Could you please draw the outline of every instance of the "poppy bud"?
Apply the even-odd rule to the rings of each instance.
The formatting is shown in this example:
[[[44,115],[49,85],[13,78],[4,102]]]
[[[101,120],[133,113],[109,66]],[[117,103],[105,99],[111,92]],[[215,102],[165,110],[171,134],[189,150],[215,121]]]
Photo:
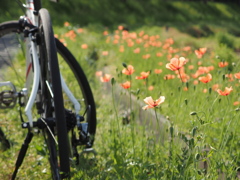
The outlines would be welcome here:
[[[140,89],[137,89],[136,95],[138,95],[140,91]]]
[[[189,114],[191,115],[196,115],[198,114],[194,111]]]
[[[212,88],[209,88],[209,94],[211,94],[212,90]]]
[[[223,77],[222,75],[223,81],[224,81],[226,77],[224,74]]]
[[[111,80],[111,85],[114,85],[115,81],[115,79],[113,77]]]
[[[123,62],[123,64],[122,62],[123,67],[127,68],[127,64]]]

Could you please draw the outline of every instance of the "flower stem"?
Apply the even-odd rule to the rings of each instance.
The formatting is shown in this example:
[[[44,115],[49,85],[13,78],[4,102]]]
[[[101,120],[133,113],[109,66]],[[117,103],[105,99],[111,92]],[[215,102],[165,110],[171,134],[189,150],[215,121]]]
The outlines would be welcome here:
[[[178,71],[180,78],[182,82],[183,83],[184,83],[181,75],[180,69],[178,69]]]
[[[129,91],[130,103],[129,101],[130,105],[129,104],[130,108],[130,119],[131,133],[132,142],[133,154],[134,159],[135,157],[135,145],[134,130],[134,120],[132,112],[132,104],[131,89],[131,83],[132,83],[131,79],[131,75],[129,76],[130,80],[130,86]]]
[[[118,116],[118,112],[115,104],[114,89],[114,79],[112,79],[112,101],[115,114],[116,118],[118,131],[118,135],[116,136],[121,137],[120,134],[120,128]],[[116,141],[116,139],[119,139],[120,143],[121,144],[122,144],[121,139],[121,138],[116,138],[115,130],[113,130],[114,140],[115,143]],[[123,150],[121,145],[120,151],[122,155],[123,154]],[[114,127],[114,125],[111,126]]]

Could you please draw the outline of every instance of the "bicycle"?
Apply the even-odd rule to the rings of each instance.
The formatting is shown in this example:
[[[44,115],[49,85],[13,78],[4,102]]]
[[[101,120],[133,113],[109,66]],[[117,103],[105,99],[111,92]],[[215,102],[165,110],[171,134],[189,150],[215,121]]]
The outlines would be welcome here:
[[[9,109],[13,109],[18,105],[21,124],[21,128],[27,130],[27,134],[22,145],[15,164],[15,168],[12,175],[12,179],[15,179],[18,171],[26,155],[30,143],[35,133],[43,135],[48,151],[49,161],[51,169],[52,179],[62,179],[71,177],[70,166],[79,163],[79,150],[83,149],[91,151],[94,141],[94,136],[96,132],[96,107],[91,89],[83,70],[73,55],[58,39],[54,37],[50,16],[47,9],[42,8],[41,4],[41,0],[26,0],[26,4],[23,5],[26,14],[17,20],[0,23],[0,44],[9,58],[8,59],[1,56],[2,62],[1,68],[5,68],[5,73],[0,73],[0,109],[4,109],[4,113]],[[0,126],[0,143],[5,151],[11,149],[14,145],[9,138],[10,134],[6,134],[4,130],[8,131],[7,126]],[[17,63],[14,63],[23,57],[24,61],[19,64],[26,64],[22,66]],[[12,76],[8,74],[16,75],[16,79],[4,80]],[[20,47],[20,50],[16,50],[13,46]],[[23,106],[24,108],[24,115],[22,111]]]

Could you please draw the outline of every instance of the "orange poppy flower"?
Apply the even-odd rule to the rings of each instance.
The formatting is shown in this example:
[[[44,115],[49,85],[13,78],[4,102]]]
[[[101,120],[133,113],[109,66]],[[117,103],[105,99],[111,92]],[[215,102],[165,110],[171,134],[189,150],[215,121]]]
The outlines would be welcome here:
[[[129,40],[128,43],[128,47],[130,47],[134,46],[134,42],[131,40]]]
[[[200,66],[194,75],[193,73],[192,76],[194,78],[196,78],[200,75],[207,73],[209,73],[209,69],[206,67],[204,67]]]
[[[160,52],[157,52],[156,55],[158,57],[160,57],[164,55]]]
[[[120,38],[120,36],[116,34],[115,36],[114,34],[114,39],[115,39],[119,40]]]
[[[109,54],[108,51],[102,51],[102,55],[105,56],[107,56]]]
[[[148,77],[150,73],[150,71],[146,72],[141,72],[140,75],[142,76],[137,76],[136,79],[144,79],[148,78]]]
[[[119,52],[124,52],[124,46],[122,44],[119,49]]]
[[[232,85],[230,88],[226,87],[225,88],[224,92],[223,90],[222,92],[219,88],[217,91],[219,94],[219,95],[226,96],[230,94],[233,89],[232,90]]]
[[[181,71],[176,71],[177,73],[175,74],[178,74],[178,78],[180,78],[182,82],[186,82],[191,78],[183,71],[185,70]]]
[[[228,81],[234,81],[233,76],[232,74],[225,74],[225,77],[228,78]]]
[[[106,82],[110,81],[111,77],[112,76],[108,74],[104,74],[106,75],[100,77],[100,81],[102,82]]]
[[[146,97],[144,100],[144,101],[147,105],[142,108],[144,110],[151,108],[154,108],[158,106],[164,102],[165,98],[164,96],[160,96],[160,98],[154,101],[151,96],[150,97]]]
[[[147,55],[143,55],[142,58],[144,59],[148,59],[152,56],[149,54],[145,54]]]
[[[191,49],[191,47],[189,46],[187,46],[183,48],[183,51],[190,51]]]
[[[164,79],[167,80],[174,79],[175,77],[175,75],[168,74],[166,75],[165,75]]]
[[[154,70],[155,74],[159,74],[162,73],[162,69],[156,69]]]
[[[143,34],[146,32],[142,31],[138,33],[140,34],[139,35],[140,37],[144,35]]]
[[[203,93],[207,93],[208,91],[205,87],[203,90]]]
[[[65,40],[66,39],[59,39],[62,44],[63,42],[64,46],[67,46],[67,44]]]
[[[103,72],[102,74],[102,71],[96,71],[95,74],[97,76],[102,76]]]
[[[202,61],[198,61],[198,63],[197,63],[199,66],[202,65]]]
[[[77,31],[78,33],[82,33],[84,30],[82,28],[78,28]]]
[[[150,36],[149,39],[151,41],[155,41],[156,40],[155,36]]]
[[[157,47],[161,47],[162,46],[162,42],[158,41],[157,41],[155,46]]]
[[[188,91],[188,89],[189,88],[185,87],[184,86],[183,91]]]
[[[125,67],[122,71],[123,74],[129,75],[133,74],[134,70],[135,71],[133,66],[132,65],[128,65],[126,69]]]
[[[208,48],[199,48],[199,50],[196,50],[194,51],[198,58],[202,58],[202,56],[206,53],[207,49]]]
[[[194,69],[194,65],[189,65],[188,68],[190,70]]]
[[[144,48],[146,48],[146,49],[150,46],[148,42],[144,44]]]
[[[240,79],[240,71],[239,73],[235,73],[234,76],[235,78]]]
[[[65,37],[69,37],[71,40],[75,40],[76,36],[76,34],[74,30],[72,30],[68,31],[66,34],[65,32]]]
[[[148,36],[147,34],[143,36],[144,41],[145,40],[148,40],[149,36],[149,34]]]
[[[66,27],[70,26],[70,23],[68,22],[64,22],[64,26]]]
[[[126,39],[131,35],[127,32],[129,31],[123,30],[122,33],[122,39]]]
[[[169,61],[171,62],[166,64],[166,68],[172,70],[173,71],[178,70],[182,67],[184,66],[182,65],[185,65],[187,61],[184,57],[179,57],[181,58],[173,58]]]
[[[148,90],[151,91],[154,89],[154,85],[153,87],[152,85],[148,87]]]
[[[108,31],[105,30],[103,33],[104,36],[107,36],[109,34]]]
[[[133,52],[136,53],[140,53],[140,48],[136,48],[136,50],[135,48]]]
[[[114,39],[113,42],[113,44],[118,44],[119,43],[118,39]]]
[[[126,82],[121,84],[121,86],[125,89],[127,89],[131,87],[131,85],[130,81],[126,81]]]
[[[120,25],[118,26],[118,30],[123,30],[124,28],[124,26]]]
[[[135,32],[133,32],[129,34],[129,37],[133,39],[137,39],[137,33]]]
[[[214,70],[214,66],[209,66],[206,68],[210,71]]]
[[[174,40],[171,38],[169,38],[165,40],[165,42],[170,44],[174,44]]]
[[[222,68],[228,66],[228,62],[220,62],[219,61],[218,66]]]
[[[144,41],[140,38],[138,38],[137,40],[136,38],[136,43],[139,44],[143,42]]]
[[[173,47],[169,47],[168,52],[169,53],[171,54],[176,53],[180,50],[178,49],[174,49]]]
[[[236,101],[232,104],[235,106],[239,105],[240,103],[239,101]]]
[[[211,81],[212,79],[212,75],[208,73],[206,76],[203,76],[198,78],[199,80],[200,81],[204,83],[207,83]]]
[[[88,47],[88,45],[86,44],[82,44],[81,47],[83,49],[87,49]]]
[[[195,85],[196,85],[200,82],[198,80],[194,80],[193,83]]]
[[[217,84],[215,84],[212,86],[212,90],[215,91],[219,88],[219,85]]]
[[[167,49],[171,46],[170,45],[169,43],[165,43],[162,47],[163,49]]]
[[[167,59],[170,61],[171,58],[173,57],[172,54],[167,54]]]

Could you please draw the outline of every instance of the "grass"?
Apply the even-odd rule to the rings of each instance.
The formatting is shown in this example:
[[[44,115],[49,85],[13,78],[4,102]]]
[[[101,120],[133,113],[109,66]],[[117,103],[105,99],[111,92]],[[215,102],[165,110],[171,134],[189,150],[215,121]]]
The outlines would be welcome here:
[[[239,56],[238,52],[240,40],[237,34],[238,30],[234,23],[238,19],[237,7],[211,3],[206,8],[205,4],[174,2],[167,5],[171,11],[182,11],[175,21],[171,22],[174,17],[168,16],[168,28],[163,24],[154,24],[157,12],[153,9],[154,17],[146,16],[141,18],[128,14],[127,22],[122,25],[129,25],[131,36],[122,37],[122,31],[116,28],[122,23],[118,21],[110,27],[106,29],[101,23],[112,23],[113,19],[108,21],[97,19],[100,23],[83,26],[73,17],[69,27],[58,26],[54,28],[58,37],[64,41],[84,68],[94,93],[97,106],[98,122],[96,138],[94,147],[97,154],[83,154],[80,166],[73,169],[74,173],[73,179],[204,179],[236,179],[239,162],[239,101],[239,79],[235,78],[234,74],[239,73]],[[42,141],[35,140],[32,145],[19,175],[20,179],[49,178],[49,170],[45,167],[47,163],[44,146],[38,143]],[[189,60],[184,66],[184,73],[190,77],[186,82],[182,82],[175,72],[164,67],[174,55],[183,56]],[[142,112],[140,117],[139,107],[142,107],[143,99],[151,95],[155,99],[165,95],[165,101],[156,110],[158,116],[149,116],[150,109]],[[152,1],[148,4],[142,2],[144,6],[129,1],[124,5],[130,5],[125,11],[132,10],[147,15],[142,7],[159,7],[158,1]],[[198,78],[207,75],[206,71],[196,78],[192,77],[200,67],[213,67],[209,72],[212,76],[212,80],[205,84],[199,81]],[[226,87],[233,86],[233,91],[227,96],[221,96],[215,91],[216,83],[221,91]],[[95,71],[100,71],[104,74],[110,74],[112,78],[109,82],[102,83],[99,77],[95,75]],[[135,72],[130,76],[123,74],[123,63],[134,66]],[[11,173],[12,162],[2,163],[4,178]],[[156,118],[160,118],[160,114],[171,123],[167,125],[155,126]],[[202,47],[207,47],[207,52],[199,59],[193,51]],[[149,77],[145,80],[138,80],[134,78],[144,71],[150,71]],[[17,119],[18,114],[11,110],[9,115],[2,114],[2,119]],[[85,2],[85,10],[89,12],[89,8],[100,7],[106,5],[95,2],[90,5]],[[127,81],[131,81],[131,88],[125,90],[120,85]],[[7,161],[12,154],[4,151],[3,162]],[[167,49],[163,48],[166,43],[171,37],[174,43],[170,45]],[[228,62],[228,66],[221,68],[217,64],[222,61]],[[88,22],[93,18],[94,9],[87,18]],[[217,23],[208,24],[216,19],[216,14],[220,16]],[[11,136],[21,137],[23,135],[9,132]],[[175,79],[166,79],[166,75],[174,75]],[[160,74],[155,74],[154,69],[162,69]],[[7,124],[3,127],[8,128],[11,121],[4,120]],[[16,143],[16,151],[21,143],[20,139]],[[141,43],[137,45],[135,36],[140,39]],[[224,21],[229,21],[225,27],[221,26]],[[182,50],[187,46],[191,47],[189,51]],[[186,15],[186,9],[190,12],[192,17]],[[137,48],[141,49],[139,53],[133,53]],[[135,102],[131,101],[130,96],[136,98]],[[139,35],[143,31],[146,39]],[[86,49],[81,48],[83,44],[88,45]],[[103,35],[104,30],[108,31],[108,35]],[[207,14],[206,19],[202,19],[203,14]],[[180,23],[191,22],[185,26]],[[121,8],[122,4],[112,8]],[[197,19],[198,23],[193,23],[193,19]],[[133,27],[136,21],[140,24]],[[163,56],[155,56],[160,52]],[[145,22],[150,22],[146,25],[141,25]],[[154,90],[148,90],[151,85]],[[158,131],[163,131],[160,137]],[[127,102],[123,105],[120,100]],[[70,35],[73,31],[76,36]],[[229,11],[230,7],[234,17]],[[110,8],[107,3],[105,8]],[[115,93],[119,95],[116,99]],[[114,18],[115,13],[111,12]],[[118,51],[124,48],[123,52]],[[7,168],[5,164],[10,164]]]

